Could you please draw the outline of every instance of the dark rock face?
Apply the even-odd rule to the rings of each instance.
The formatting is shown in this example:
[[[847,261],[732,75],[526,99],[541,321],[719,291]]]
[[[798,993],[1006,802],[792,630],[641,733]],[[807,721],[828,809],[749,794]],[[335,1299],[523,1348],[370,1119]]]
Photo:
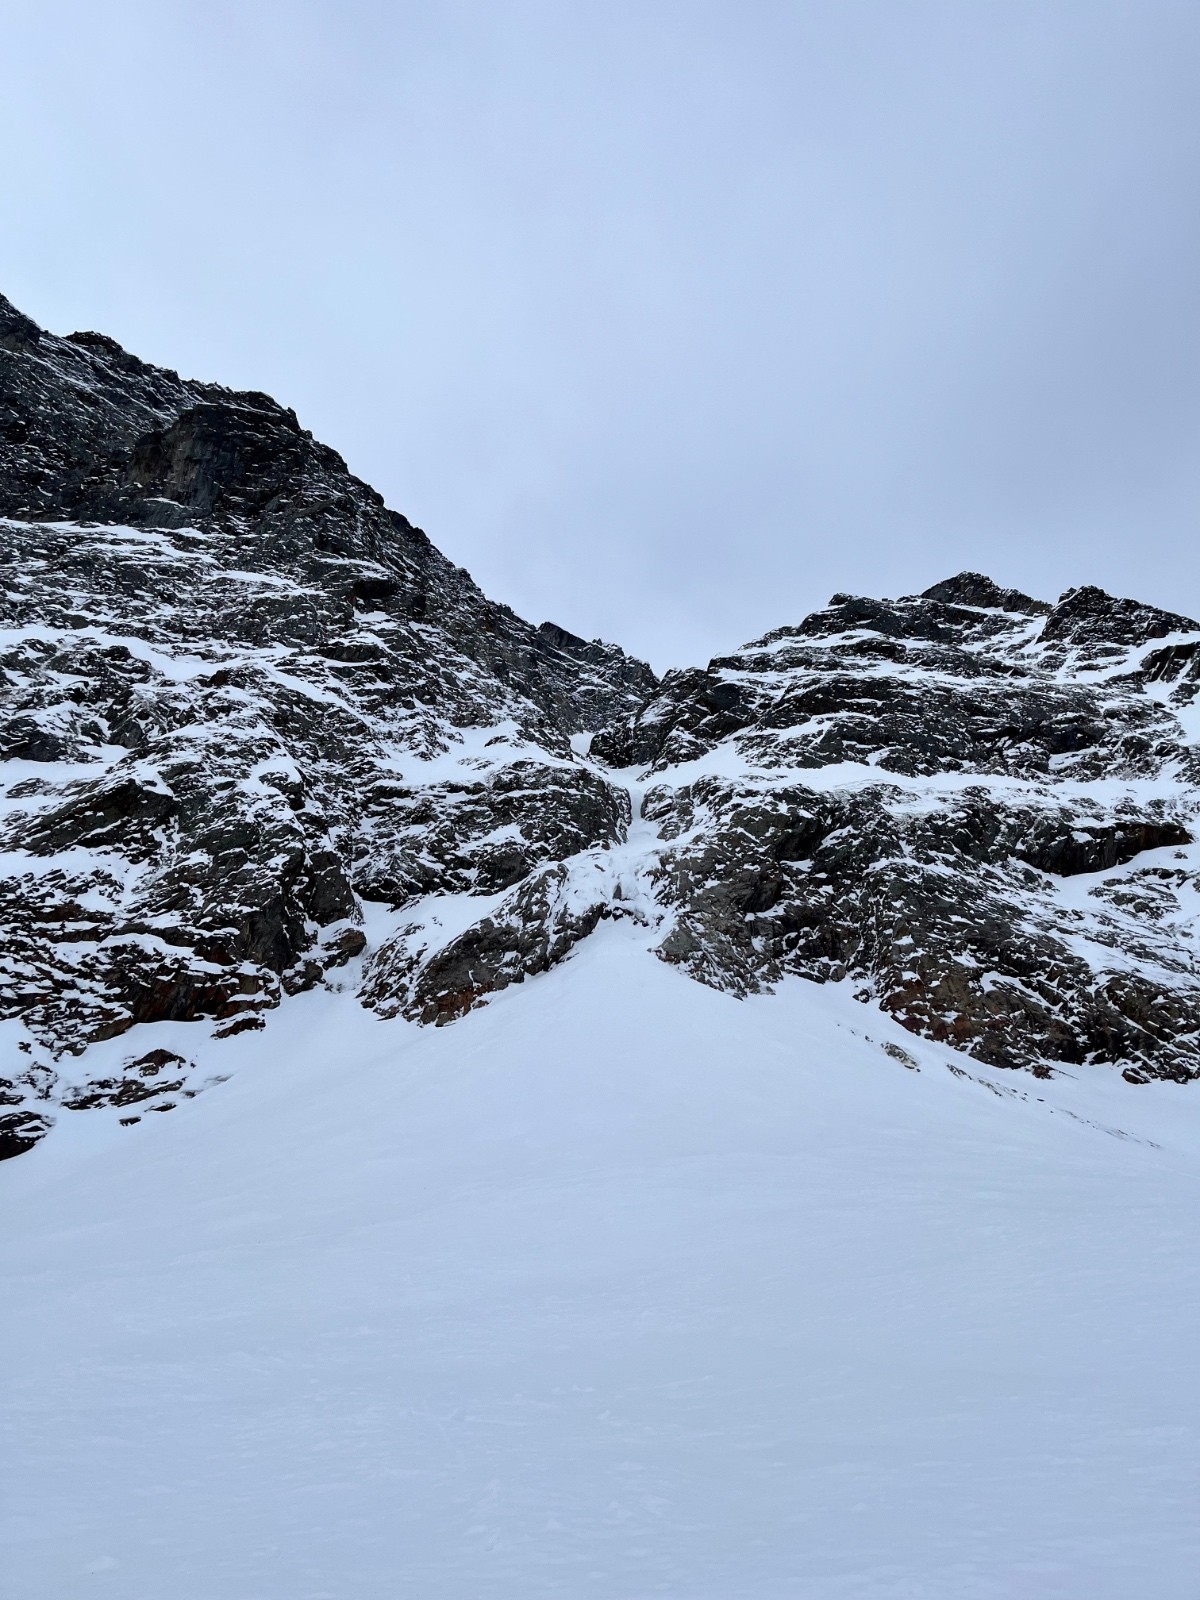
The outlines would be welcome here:
[[[474,784],[458,780],[421,785],[392,777],[380,780],[364,799],[366,813],[375,826],[364,838],[369,850],[353,864],[354,885],[365,898],[401,904],[422,895],[440,892],[491,894],[517,885],[543,862],[563,860],[595,844],[614,844],[623,837],[630,817],[629,797],[586,766],[518,758],[481,775]]]
[[[920,598],[944,602],[952,605],[999,610],[1004,612],[1042,615],[1052,610],[1047,602],[1034,599],[1014,589],[1000,587],[982,573],[964,572],[925,589]]]
[[[349,986],[380,1013],[439,1025],[555,964],[605,920],[700,980],[745,996],[792,976],[845,983],[912,1029],[1004,1067],[1114,1062],[1134,1081],[1200,1071],[1200,981],[1194,951],[1200,763],[1187,724],[1200,681],[1200,626],[1184,617],[1083,587],[1051,605],[967,572],[897,602],[850,596],[727,657],[658,680],[646,665],[548,622],[534,628],[493,602],[270,397],[193,382],[144,364],[98,333],[54,338],[0,299],[0,1025],[12,1047],[0,1065],[0,1157],[30,1148],[60,1115],[106,1110],[128,1120],[175,1105],[213,1078],[146,1029],[188,1023],[204,1041],[260,1030],[273,1008],[314,985]]]
[[[99,334],[77,334],[63,340],[43,332],[0,297],[0,517],[125,525],[127,529],[203,530],[209,542],[146,538],[141,547],[129,538],[118,565],[93,552],[82,528],[65,531],[42,546],[41,600],[52,577],[85,590],[152,600],[155,585],[165,581],[164,603],[182,603],[189,617],[172,620],[176,630],[207,638],[213,610],[190,605],[191,579],[204,575],[210,587],[232,571],[224,640],[335,648],[367,607],[391,624],[434,627],[439,637],[411,640],[416,657],[429,658],[448,643],[443,682],[468,663],[500,681],[566,731],[589,729],[639,702],[656,682],[649,668],[610,645],[587,643],[550,623],[536,629],[489,600],[410,523],[385,507],[377,492],[350,474],[339,456],[300,427],[294,413],[265,396],[182,380],[174,373],[145,365]],[[8,562],[25,565],[23,541],[9,539],[2,553]],[[173,571],[165,573],[163,554],[174,550]]]
[[[420,925],[405,926],[383,946],[368,971],[362,999],[385,1015],[402,1014],[416,1022],[441,1024],[454,1020],[495,992],[549,969],[612,912],[605,900],[578,896],[567,866],[560,863],[533,874],[495,909],[439,948]]]
[[[0,300],[0,692],[0,745],[6,798],[0,816],[0,1018],[21,1018],[25,1051],[4,1071],[7,1149],[24,1148],[60,1101],[69,1108],[140,1103],[145,1085],[135,1059],[117,1079],[69,1087],[61,1063],[140,1024],[191,1021],[227,1034],[255,1027],[284,996],[320,983],[363,953],[363,898],[402,906],[424,895],[499,893],[546,864],[623,837],[630,808],[626,792],[573,753],[571,736],[638,708],[657,680],[644,664],[550,624],[533,627],[492,601],[270,398],[187,381],[142,363],[99,334],[55,339]]]
[[[1117,599],[1092,585],[1066,591],[1047,617],[1042,633],[1043,640],[1059,640],[1096,646],[1105,653],[1114,652],[1122,646],[1142,644],[1175,633],[1195,633],[1196,624],[1186,617],[1154,608],[1129,599]]]
[[[705,982],[747,994],[795,973],[820,981],[847,981],[913,1031],[957,1046],[993,1065],[1047,1069],[1047,1063],[1123,1063],[1132,1079],[1194,1077],[1200,1068],[1200,977],[1191,903],[1198,887],[1196,756],[1181,724],[1197,685],[1146,645],[1171,633],[1195,636],[1170,648],[1185,654],[1200,646],[1200,624],[1089,590],[1074,591],[1051,609],[969,573],[911,599],[888,603],[836,596],[829,609],[697,672],[670,674],[642,712],[598,741],[609,760],[648,768],[645,814],[658,825],[661,847],[649,871],[669,925],[658,952]]]
[[[954,1044],[994,1066],[1036,1066],[1040,1061],[1128,1061],[1158,1076],[1193,1076],[1197,1051],[1196,975],[1190,952],[1159,925],[1174,907],[1172,891],[1194,887],[1194,870],[1159,864],[1191,836],[1178,824],[1095,820],[1088,848],[1077,845],[1079,814],[997,805],[986,792],[965,793],[928,812],[912,804],[911,793],[879,784],[850,795],[823,794],[792,785],[777,789],[768,806],[759,791],[703,779],[679,793],[652,792],[647,804],[661,811],[666,836],[694,829],[697,805],[706,811],[700,838],[661,857],[661,897],[680,906],[677,920],[660,947],[662,955],[712,984],[747,994],[792,972],[821,981],[847,979],[913,1031]],[[1161,856],[1155,865],[1106,885],[1088,885],[1095,905],[1075,908],[1049,877],[1057,868],[1099,877],[1142,839]],[[1124,970],[1132,953],[1140,966],[1136,974]]]
[[[32,1149],[49,1130],[52,1125],[48,1118],[34,1112],[24,1111],[0,1113],[0,1160],[6,1160]]]

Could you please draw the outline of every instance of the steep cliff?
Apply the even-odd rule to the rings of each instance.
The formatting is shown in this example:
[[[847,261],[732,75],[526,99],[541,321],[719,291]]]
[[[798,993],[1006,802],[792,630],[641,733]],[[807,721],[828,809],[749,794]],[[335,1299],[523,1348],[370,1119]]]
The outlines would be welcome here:
[[[0,300],[0,830],[0,1153],[19,1154],[67,1111],[113,1106],[131,1119],[193,1093],[206,1080],[172,1023],[189,1023],[198,1038],[258,1029],[287,996],[322,983],[349,985],[378,1013],[442,1024],[562,959],[604,919],[626,919],[653,952],[707,984],[744,996],[792,976],[837,982],[918,1032],[1001,1067],[1111,1064],[1132,1081],[1200,1072],[1200,974],[1197,970],[1200,624],[1085,587],[1049,605],[968,573],[898,602],[838,596],[821,612],[699,669],[656,676],[616,647],[525,622],[491,600],[276,402],[150,368],[96,333],[54,338]]]

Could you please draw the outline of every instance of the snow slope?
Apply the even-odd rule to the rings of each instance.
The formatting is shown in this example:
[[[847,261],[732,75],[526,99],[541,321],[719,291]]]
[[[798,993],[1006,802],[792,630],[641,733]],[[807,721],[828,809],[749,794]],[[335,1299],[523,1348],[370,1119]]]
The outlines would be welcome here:
[[[606,924],[563,965],[443,1030],[379,1021],[347,993],[312,992],[271,1014],[266,1029],[211,1048],[232,1080],[165,1115],[123,1129],[113,1111],[64,1116],[57,1138],[0,1169],[7,1441],[1,1569],[18,1600],[532,1600],[549,1597],[799,1600],[1195,1600],[1200,1572],[1196,1095],[1170,1082],[1132,1088],[1096,1066],[1046,1083],[980,1068],[855,1005],[844,986],[788,981],[777,994],[741,1001],[695,984],[644,952],[628,924]],[[169,1043],[183,1023],[147,1028],[147,1044]]]

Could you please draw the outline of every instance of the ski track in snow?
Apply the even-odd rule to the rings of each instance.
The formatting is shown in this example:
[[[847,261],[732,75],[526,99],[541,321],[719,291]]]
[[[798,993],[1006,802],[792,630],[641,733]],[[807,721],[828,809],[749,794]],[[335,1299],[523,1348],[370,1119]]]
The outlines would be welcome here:
[[[265,1031],[201,1046],[200,1067],[232,1079],[166,1115],[121,1128],[116,1110],[63,1115],[55,1138],[1,1169],[7,1448],[2,1527],[5,1592],[24,1600],[468,1600],[679,1597],[683,1600],[1195,1600],[1200,1561],[1196,1223],[1200,1110],[1193,1092],[1166,1082],[1130,1089],[1113,1069],[1083,1068],[1046,1081],[984,1069],[853,1003],[846,986],[790,982],[743,1003],[694,983],[646,954],[644,928],[607,922],[559,968],[444,1029],[380,1021],[358,1006],[352,968],[340,993],[313,991],[269,1014]],[[146,1045],[198,1047],[193,1024],[145,1027]],[[372,942],[387,935],[389,917],[372,907]]]

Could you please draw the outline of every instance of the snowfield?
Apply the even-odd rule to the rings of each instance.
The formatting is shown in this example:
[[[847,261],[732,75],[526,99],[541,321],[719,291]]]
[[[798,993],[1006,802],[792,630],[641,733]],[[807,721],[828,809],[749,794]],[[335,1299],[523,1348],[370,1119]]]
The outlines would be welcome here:
[[[1114,1068],[1073,1069],[1049,1081],[983,1069],[854,1004],[845,986],[790,981],[775,995],[742,1002],[694,983],[645,953],[631,924],[606,924],[563,965],[444,1029],[378,1020],[347,992],[306,994],[269,1015],[265,1031],[212,1045],[201,1061],[232,1079],[174,1111],[122,1128],[116,1112],[64,1113],[54,1139],[1,1168],[6,1433],[2,1565],[13,1600],[532,1600],[536,1597],[709,1600],[1194,1600],[1200,1589],[1200,1377],[1197,1372],[1200,1095],[1183,1085],[1125,1085]],[[147,1043],[196,1047],[197,1024],[146,1028]]]

